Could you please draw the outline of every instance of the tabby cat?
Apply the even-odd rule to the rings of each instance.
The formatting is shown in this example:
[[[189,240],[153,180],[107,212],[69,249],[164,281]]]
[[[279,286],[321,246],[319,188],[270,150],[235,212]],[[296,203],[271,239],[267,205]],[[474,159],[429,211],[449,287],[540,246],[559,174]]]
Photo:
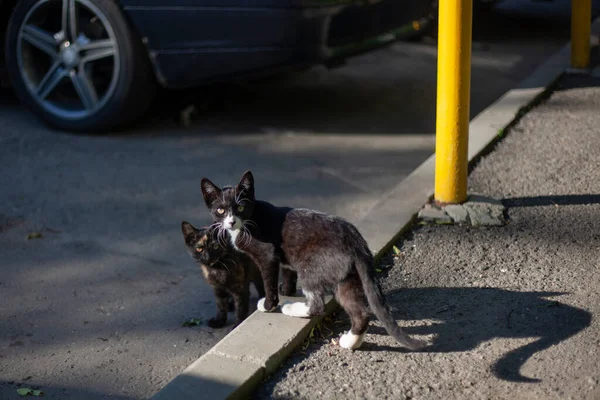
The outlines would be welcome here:
[[[209,285],[213,286],[217,308],[217,314],[207,322],[209,326],[215,328],[223,327],[227,321],[227,314],[231,307],[231,298],[233,298],[233,306],[235,310],[236,320],[234,327],[240,323],[248,316],[250,287],[250,282],[253,283],[260,297],[265,297],[264,287],[260,273],[253,261],[246,255],[233,249],[228,241],[219,240],[217,236],[218,230],[212,227],[198,229],[183,220],[181,227],[187,251],[195,261],[199,263],[204,277]]]

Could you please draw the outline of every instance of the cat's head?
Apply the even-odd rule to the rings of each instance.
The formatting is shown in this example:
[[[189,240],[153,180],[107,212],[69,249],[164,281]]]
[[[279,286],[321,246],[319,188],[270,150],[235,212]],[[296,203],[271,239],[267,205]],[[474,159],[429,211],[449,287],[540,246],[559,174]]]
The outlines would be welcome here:
[[[230,230],[238,230],[242,228],[245,222],[251,218],[255,200],[253,175],[250,171],[246,171],[243,175],[239,183],[235,186],[218,187],[207,178],[201,179],[201,188],[204,200],[209,210],[214,221],[220,223],[223,228]]]
[[[200,263],[210,267],[212,266],[225,256],[228,249],[218,239],[216,229],[210,227],[196,228],[188,222],[183,221],[181,227],[187,251],[194,260]]]

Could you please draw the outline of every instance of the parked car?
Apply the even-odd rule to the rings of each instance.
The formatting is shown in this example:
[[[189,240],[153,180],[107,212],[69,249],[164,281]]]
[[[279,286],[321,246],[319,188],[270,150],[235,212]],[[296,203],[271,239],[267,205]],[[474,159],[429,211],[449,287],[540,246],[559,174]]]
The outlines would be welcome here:
[[[4,64],[13,87],[22,102],[51,126],[70,131],[105,131],[135,121],[148,107],[158,85],[168,88],[188,88],[216,81],[272,73],[284,68],[336,63],[350,56],[370,50],[398,39],[420,34],[435,17],[435,1],[421,0],[0,0],[0,34],[4,40]]]

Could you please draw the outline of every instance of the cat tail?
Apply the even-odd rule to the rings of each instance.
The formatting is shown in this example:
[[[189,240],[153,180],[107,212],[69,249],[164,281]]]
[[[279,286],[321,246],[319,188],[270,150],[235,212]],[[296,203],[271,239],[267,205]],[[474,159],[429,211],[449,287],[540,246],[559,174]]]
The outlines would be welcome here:
[[[411,338],[398,325],[391,312],[386,302],[380,286],[375,279],[373,267],[374,263],[372,255],[360,254],[356,265],[357,271],[362,283],[363,289],[370,307],[375,315],[383,324],[387,332],[399,342],[403,346],[411,350],[418,350],[429,345],[430,342]]]

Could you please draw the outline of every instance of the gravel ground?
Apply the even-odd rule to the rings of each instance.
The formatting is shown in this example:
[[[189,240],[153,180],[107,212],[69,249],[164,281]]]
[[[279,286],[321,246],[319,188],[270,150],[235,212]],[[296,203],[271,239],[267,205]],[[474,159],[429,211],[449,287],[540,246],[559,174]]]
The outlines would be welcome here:
[[[343,350],[334,343],[343,330],[350,326],[344,313],[334,315],[254,393],[253,398],[301,399],[350,398],[383,399],[600,399],[600,325],[594,317],[600,310],[600,171],[600,80],[580,77],[567,77],[551,97],[524,117],[490,155],[482,159],[469,177],[470,191],[501,198],[508,209],[509,225],[498,228],[472,228],[465,226],[420,226],[396,245],[402,253],[382,261],[382,282],[397,319],[412,335],[433,337],[436,344],[426,352],[412,353],[402,350],[386,333],[377,321],[373,320],[363,348],[353,352]]]

